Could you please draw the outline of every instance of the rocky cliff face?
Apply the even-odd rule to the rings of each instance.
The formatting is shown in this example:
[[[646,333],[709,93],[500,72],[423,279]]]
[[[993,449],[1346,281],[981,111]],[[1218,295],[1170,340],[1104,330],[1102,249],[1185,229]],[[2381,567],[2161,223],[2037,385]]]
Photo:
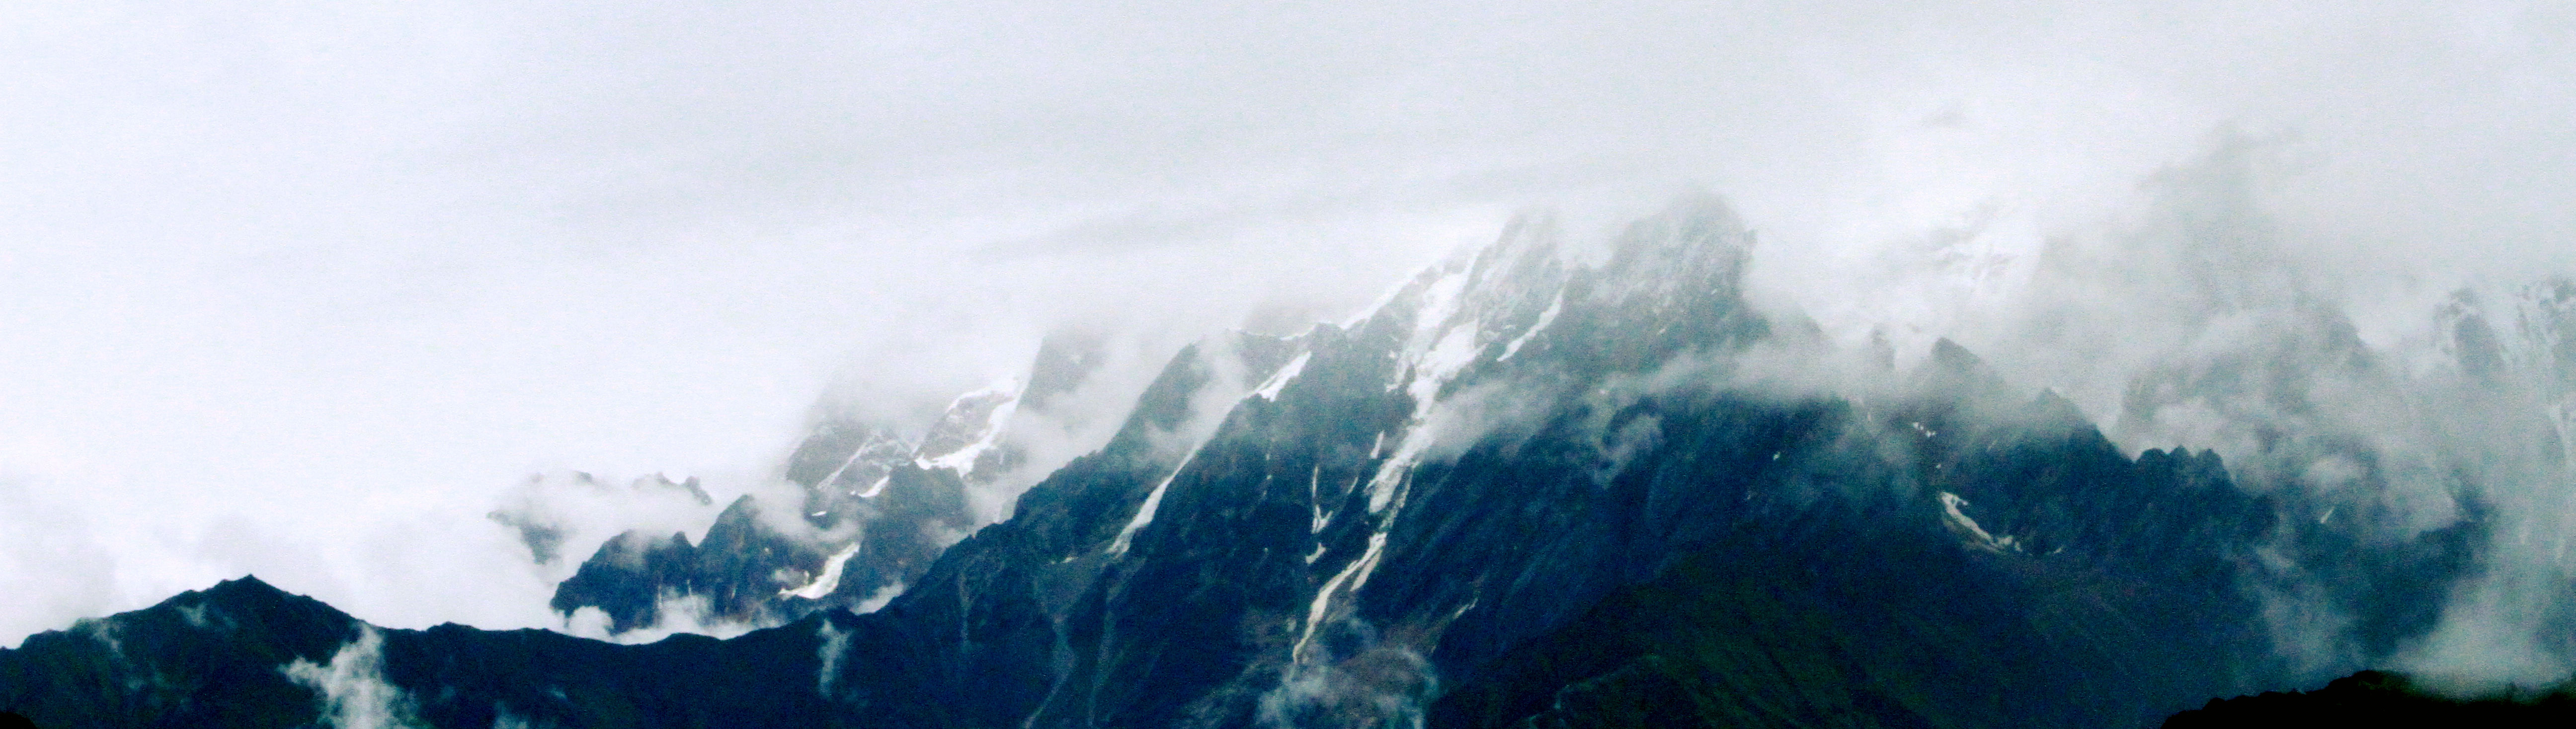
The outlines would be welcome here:
[[[586,608],[602,611],[612,634],[662,625],[666,609],[689,609],[693,621],[776,625],[826,608],[872,609],[923,574],[940,552],[980,525],[969,504],[969,489],[988,486],[1020,465],[1023,453],[1007,427],[1021,407],[1042,410],[1083,383],[1098,363],[1098,338],[1066,334],[1045,341],[1023,385],[1015,382],[960,395],[919,437],[907,438],[893,425],[827,417],[795,448],[784,468],[783,478],[803,490],[799,504],[767,504],[748,494],[727,505],[696,545],[683,532],[666,535],[629,531],[604,542],[556,592],[550,606],[569,617]]]
[[[1705,676],[1808,659],[1814,645],[1848,646],[1836,668],[1784,685],[1786,707],[1819,702],[1799,687],[1879,686],[1875,699],[1778,714],[1777,721],[1865,710],[1892,723],[2126,725],[2282,674],[2262,633],[2254,551],[2287,533],[2276,504],[2239,488],[2208,453],[2123,455],[2061,400],[2016,394],[1955,346],[1863,399],[1785,385],[1770,367],[1828,367],[1806,333],[1756,314],[1737,293],[1747,234],[1722,207],[1699,202],[1637,225],[1597,269],[1561,264],[1542,230],[1517,229],[1498,246],[1423,274],[1368,318],[1307,333],[1288,360],[1168,471],[1118,444],[1032,490],[1017,517],[953,548],[922,582],[868,624],[953,626],[955,645],[912,648],[940,667],[914,675],[976,676],[971,694],[924,686],[937,700],[976,706],[990,722],[1048,726],[1402,725],[1421,720],[1507,724],[1546,708],[1554,691],[1680,648],[1657,643],[1617,650],[1562,636],[1626,623],[1637,609],[1595,614],[1688,563],[1712,570],[1715,594],[1786,595],[1782,608],[1720,633],[1799,636],[1693,657]],[[2430,600],[2456,571],[2453,545],[2437,540],[2377,547],[2406,561]],[[841,681],[860,700],[896,676]],[[1478,704],[1482,710],[1430,711],[1444,695]],[[1674,599],[1723,604],[1686,583]],[[1554,643],[1581,656],[1528,655]]]

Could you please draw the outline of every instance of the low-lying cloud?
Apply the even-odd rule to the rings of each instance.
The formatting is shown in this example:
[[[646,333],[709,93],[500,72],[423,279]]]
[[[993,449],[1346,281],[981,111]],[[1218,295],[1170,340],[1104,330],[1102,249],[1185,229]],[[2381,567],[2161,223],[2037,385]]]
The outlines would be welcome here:
[[[421,725],[414,715],[415,705],[409,694],[383,680],[382,634],[377,629],[362,626],[360,637],[337,650],[327,664],[317,664],[300,658],[279,669],[292,680],[317,692],[321,704],[323,721],[339,729],[410,729]]]

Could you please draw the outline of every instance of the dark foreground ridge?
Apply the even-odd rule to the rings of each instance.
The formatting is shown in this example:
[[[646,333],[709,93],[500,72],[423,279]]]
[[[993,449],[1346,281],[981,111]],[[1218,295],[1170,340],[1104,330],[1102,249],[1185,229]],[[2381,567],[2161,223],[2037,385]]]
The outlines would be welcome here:
[[[2203,708],[2180,713],[2165,721],[2165,729],[2234,729],[2240,727],[2328,726],[2337,727],[2576,727],[2576,686],[2564,686],[2544,692],[2508,693],[2468,699],[2448,698],[2421,690],[2403,675],[2376,671],[2364,671],[2334,681],[2315,691],[2268,692],[2229,699],[2213,699]]]
[[[463,727],[823,726],[804,719],[829,715],[811,688],[819,662],[814,621],[723,640],[686,634],[646,646],[618,645],[536,630],[485,631],[448,624],[420,631],[374,628],[312,599],[285,593],[247,576],[172,598],[158,605],[31,637],[20,649],[0,652],[0,705],[47,727],[284,727],[357,725]]]
[[[246,577],[175,597],[159,605],[32,637],[23,648],[0,654],[0,727],[148,726],[257,727],[346,726],[365,716],[392,726],[480,727],[505,726],[613,727],[896,726],[904,717],[929,726],[975,726],[933,706],[858,708],[824,701],[823,660],[859,618],[844,612],[722,641],[687,634],[646,646],[614,645],[538,631],[484,631],[450,625],[419,631],[376,629],[311,600]],[[1725,560],[1706,553],[1686,559],[1661,578],[1609,598],[1567,627],[1517,650],[1503,669],[1438,701],[1430,726],[1606,727],[2001,726],[2013,723],[1924,715],[1912,709],[1943,687],[1874,681],[1870,664],[1900,659],[1957,616],[1924,615],[1912,625],[1835,626],[1834,588],[1907,588],[1901,581],[1831,586],[1821,595],[1764,590],[1797,566],[1771,559]],[[2461,700],[2429,694],[2398,674],[2365,670],[2317,689],[2217,699],[2164,720],[2167,729],[2317,725],[2345,727],[2560,727],[2576,723],[2576,691],[2561,689]],[[369,706],[368,686],[444,688],[426,702],[416,692]],[[1951,669],[1994,670],[1997,657],[1962,655]]]
[[[728,640],[682,635],[649,645],[615,645],[536,630],[381,629],[248,578],[32,639],[0,656],[0,706],[55,727],[310,726],[1027,729],[1278,727],[2146,727],[2205,701],[2310,682],[2274,652],[2261,595],[2288,585],[2346,620],[2328,637],[2363,667],[2428,629],[2489,528],[2475,517],[2389,539],[2281,484],[2241,484],[2213,452],[2176,448],[2128,456],[2062,397],[2012,387],[1965,349],[1943,341],[1919,367],[1837,356],[1808,322],[1762,315],[1739,296],[1751,233],[1714,200],[1688,200],[1627,230],[1599,265],[1566,263],[1544,225],[1515,226],[1496,246],[1423,272],[1367,317],[1289,337],[1238,336],[1185,349],[1153,380],[1107,445],[1058,469],[1019,498],[1012,516],[899,571],[905,589],[872,613],[852,613],[853,600],[790,604],[793,621]],[[581,606],[623,610],[674,586],[774,600],[778,589],[683,565],[725,564],[760,539],[638,548],[675,566],[571,585]],[[897,573],[850,557],[839,585],[874,585]],[[845,477],[815,477],[870,510],[876,489]],[[1852,393],[1798,385],[1801,375],[1841,367]],[[2188,380],[2156,392],[2216,398],[2230,383]],[[809,460],[844,471],[871,451],[852,445]],[[796,554],[799,581],[821,555]],[[2338,456],[2367,463],[2366,443]]]

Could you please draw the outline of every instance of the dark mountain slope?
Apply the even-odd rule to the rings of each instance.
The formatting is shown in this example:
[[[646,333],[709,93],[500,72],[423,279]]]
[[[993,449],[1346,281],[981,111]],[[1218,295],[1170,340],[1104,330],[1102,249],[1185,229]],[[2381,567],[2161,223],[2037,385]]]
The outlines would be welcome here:
[[[293,662],[327,663],[341,646],[359,639],[360,624],[318,601],[282,593],[250,577],[182,594],[149,609],[78,623],[71,630],[32,635],[19,648],[0,652],[0,707],[24,714],[45,727],[281,727],[312,721],[320,710],[311,692],[293,683],[282,669]]]

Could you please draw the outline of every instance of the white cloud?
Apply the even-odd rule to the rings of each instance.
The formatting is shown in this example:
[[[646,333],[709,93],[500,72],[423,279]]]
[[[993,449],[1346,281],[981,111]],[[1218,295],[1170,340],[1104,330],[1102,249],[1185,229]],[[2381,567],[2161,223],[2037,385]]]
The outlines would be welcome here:
[[[382,676],[382,634],[374,628],[362,626],[360,637],[339,649],[326,666],[298,658],[280,669],[291,679],[321,693],[324,721],[339,729],[399,729],[421,726],[413,715],[413,702],[408,693],[387,683]]]

